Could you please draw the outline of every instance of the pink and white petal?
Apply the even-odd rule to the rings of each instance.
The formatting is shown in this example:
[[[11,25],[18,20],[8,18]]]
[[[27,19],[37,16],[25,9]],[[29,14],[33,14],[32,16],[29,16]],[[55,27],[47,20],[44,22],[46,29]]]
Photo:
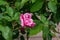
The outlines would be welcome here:
[[[31,27],[33,27],[37,24],[33,23],[32,22]]]
[[[25,15],[21,14],[20,16],[21,24],[22,28],[24,25],[24,20],[23,16]]]
[[[24,26],[24,22],[25,21],[21,20],[21,26],[24,27],[25,25]]]
[[[31,19],[32,15],[32,13],[26,13],[24,14],[25,18],[27,18]]]

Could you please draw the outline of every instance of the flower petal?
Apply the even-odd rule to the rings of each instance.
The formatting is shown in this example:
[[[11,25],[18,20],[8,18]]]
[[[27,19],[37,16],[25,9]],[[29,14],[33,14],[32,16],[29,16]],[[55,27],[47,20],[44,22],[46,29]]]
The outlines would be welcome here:
[[[25,15],[21,14],[20,16],[21,24],[22,28],[24,25],[24,20],[23,16]]]

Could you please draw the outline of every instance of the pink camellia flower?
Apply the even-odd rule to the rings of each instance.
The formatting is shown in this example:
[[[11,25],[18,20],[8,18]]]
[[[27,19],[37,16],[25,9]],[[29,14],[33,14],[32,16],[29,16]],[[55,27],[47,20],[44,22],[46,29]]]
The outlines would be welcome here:
[[[30,13],[24,13],[26,14],[21,14],[20,17],[21,22],[21,26],[24,27],[26,26],[31,28],[35,26],[35,24],[32,19],[31,16],[32,18],[32,14]]]

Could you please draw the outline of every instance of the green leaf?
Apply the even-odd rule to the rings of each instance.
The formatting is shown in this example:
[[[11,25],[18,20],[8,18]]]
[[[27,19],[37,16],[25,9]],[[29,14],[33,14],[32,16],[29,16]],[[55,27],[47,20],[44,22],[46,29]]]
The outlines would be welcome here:
[[[13,18],[13,20],[19,20],[20,16],[20,12],[16,12]]]
[[[43,40],[47,40],[48,35],[49,31],[49,27],[45,26],[43,28]]]
[[[41,21],[35,20],[36,26],[31,29],[30,28],[29,36],[32,36],[37,34],[42,31],[43,26],[44,25],[39,22]]]
[[[5,19],[3,20],[12,21],[12,19],[8,16],[7,15],[3,16],[4,15],[0,14],[0,20]]]
[[[11,21],[11,18],[8,16],[3,16],[2,18],[8,21]]]
[[[44,23],[48,20],[46,18],[42,13],[40,16],[40,21]]]
[[[7,12],[9,16],[13,17],[14,10],[10,7],[7,7],[6,9],[6,13]]]
[[[2,18],[2,14],[0,14],[0,21]]]
[[[39,0],[37,1],[30,7],[30,11],[33,12],[38,11],[42,8],[43,4],[43,0]]]
[[[55,28],[56,28],[56,25],[53,21],[49,21],[49,25]]]
[[[0,0],[0,5],[8,5],[8,3],[6,1]]]
[[[16,3],[15,1],[15,5],[17,9],[21,9],[24,5],[25,3],[29,1],[30,0],[22,0],[21,2],[17,1]]]
[[[20,4],[22,3],[19,2],[15,2],[15,5],[17,9],[20,8]]]
[[[56,23],[60,22],[60,7],[58,7],[57,12],[53,17],[53,21]],[[59,4],[59,6],[60,6],[60,5]]]
[[[2,36],[7,40],[12,40],[12,33],[11,29],[7,26],[3,27],[5,26],[0,25],[0,31],[2,32]]]
[[[35,4],[36,0],[31,0],[33,4],[34,2]]]
[[[57,0],[50,0],[48,3],[48,8],[54,13],[56,13],[57,9],[56,3],[57,5]]]
[[[20,9],[26,2],[30,1],[28,0],[22,0],[21,3]]]

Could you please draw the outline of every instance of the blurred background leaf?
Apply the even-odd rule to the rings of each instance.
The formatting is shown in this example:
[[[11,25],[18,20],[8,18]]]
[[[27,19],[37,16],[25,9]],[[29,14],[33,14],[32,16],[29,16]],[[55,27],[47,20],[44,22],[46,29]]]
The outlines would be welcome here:
[[[2,32],[2,36],[7,40],[12,40],[12,33],[11,29],[7,26],[6,27],[1,25],[0,26],[0,31]]]
[[[31,0],[33,4],[34,2],[35,4],[36,0]]]
[[[30,10],[32,12],[38,11],[42,8],[44,1],[42,0],[37,0],[39,1],[35,0],[37,1],[35,3],[31,5]]]
[[[48,8],[54,13],[58,12],[57,11],[57,0],[50,0],[48,3]]]
[[[6,14],[7,12],[9,16],[11,16],[12,19],[13,15],[14,11],[12,7],[9,7],[7,6],[6,10]]]
[[[21,9],[25,4],[26,3],[30,0],[20,0],[22,1],[17,1],[16,0],[15,5],[17,9]]]
[[[37,34],[42,31],[43,25],[42,23],[41,25],[41,22],[37,20],[33,20],[36,22],[36,26],[34,28],[30,29],[29,35],[32,36]]]
[[[0,0],[0,5],[8,5],[8,3],[6,1]]]

